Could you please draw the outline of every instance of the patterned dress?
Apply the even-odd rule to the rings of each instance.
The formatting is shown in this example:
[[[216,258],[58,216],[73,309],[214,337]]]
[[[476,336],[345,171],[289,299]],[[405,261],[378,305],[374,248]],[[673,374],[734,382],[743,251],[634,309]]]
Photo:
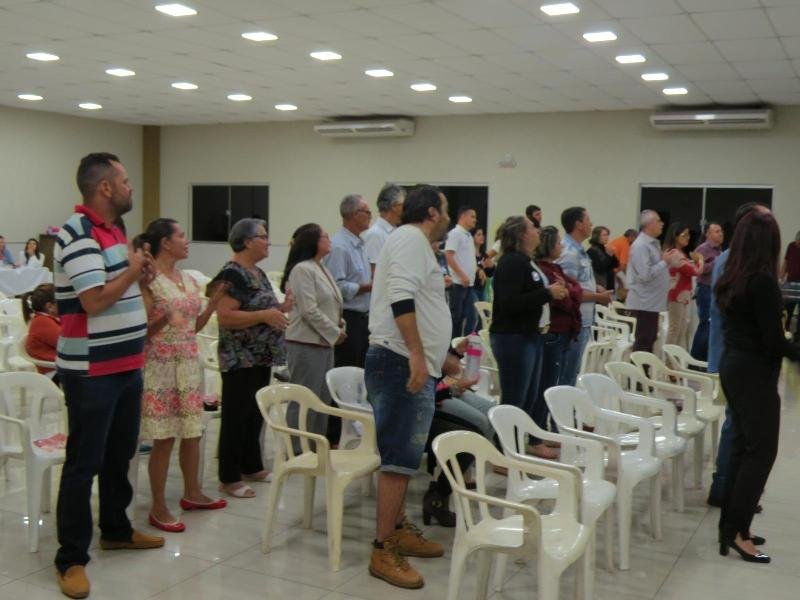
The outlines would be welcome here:
[[[195,329],[196,318],[203,309],[199,286],[192,277],[180,271],[184,289],[162,274],[158,274],[149,287],[154,300],[151,317],[157,318],[164,313],[167,307],[182,317],[182,323],[168,324],[146,342],[145,351],[144,388],[140,437],[144,439],[193,438],[202,435],[202,370],[199,360]]]

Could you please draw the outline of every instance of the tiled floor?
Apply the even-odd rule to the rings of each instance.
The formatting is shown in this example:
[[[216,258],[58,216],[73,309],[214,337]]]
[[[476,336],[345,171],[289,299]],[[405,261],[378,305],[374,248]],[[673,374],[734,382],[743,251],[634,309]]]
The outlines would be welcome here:
[[[284,495],[272,552],[268,555],[261,554],[260,537],[267,484],[258,484],[256,500],[231,500],[227,510],[184,514],[187,532],[169,535],[163,549],[137,552],[105,552],[94,546],[88,571],[94,599],[194,598],[324,600],[384,600],[446,597],[449,557],[429,560],[412,559],[426,577],[426,587],[416,591],[400,590],[371,577],[366,570],[374,521],[374,498],[361,496],[359,484],[351,487],[345,513],[342,567],[336,574],[328,571],[323,495],[319,488],[314,528],[308,532],[300,527],[302,484],[291,480]],[[800,595],[800,521],[798,514],[800,435],[800,373],[796,366],[787,366],[781,383],[784,400],[781,449],[764,498],[765,513],[755,519],[754,531],[769,538],[765,550],[773,556],[772,565],[750,565],[733,556],[719,557],[715,541],[718,512],[704,505],[706,490],[688,490],[686,511],[681,515],[672,511],[670,501],[664,502],[664,536],[659,542],[650,538],[645,496],[637,497],[631,571],[598,572],[595,598],[607,600],[693,600],[755,598],[796,600]],[[27,553],[23,471],[12,462],[6,480],[0,474],[0,600],[59,599],[52,562],[56,545],[52,514],[44,515],[40,552]],[[492,599],[527,600],[536,597],[535,578],[529,565],[510,564],[503,592],[491,594]],[[148,503],[146,460],[141,461],[136,527],[151,531],[146,522]],[[414,479],[409,500],[410,514],[420,525],[420,502],[428,480],[422,474]],[[173,464],[168,485],[169,500],[176,508],[181,490],[180,470]],[[428,526],[426,534],[450,546],[452,530]],[[206,493],[215,494],[213,452],[210,444]],[[569,570],[562,579],[561,598],[573,598],[573,577]],[[474,595],[474,580],[469,576],[460,594],[465,598]],[[212,421],[211,439],[216,439],[218,421]],[[711,468],[707,462],[705,481],[707,487]],[[598,539],[598,551],[602,553],[603,539]]]

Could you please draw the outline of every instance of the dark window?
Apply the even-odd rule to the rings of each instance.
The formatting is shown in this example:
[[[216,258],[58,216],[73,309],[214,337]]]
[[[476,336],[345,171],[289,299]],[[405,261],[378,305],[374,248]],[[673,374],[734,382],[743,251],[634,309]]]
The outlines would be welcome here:
[[[269,187],[249,185],[192,185],[192,237],[193,241],[226,242],[231,226],[242,218],[251,217],[259,218],[269,222]]]
[[[727,248],[733,234],[733,218],[738,207],[748,202],[756,202],[772,209],[772,188],[707,188],[706,192],[705,215],[706,220],[720,223],[724,231],[724,240],[723,247]]]

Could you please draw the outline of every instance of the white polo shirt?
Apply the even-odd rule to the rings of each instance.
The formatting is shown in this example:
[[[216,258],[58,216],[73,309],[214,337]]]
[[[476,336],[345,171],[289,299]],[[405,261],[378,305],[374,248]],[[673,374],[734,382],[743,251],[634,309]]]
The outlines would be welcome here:
[[[369,316],[370,344],[385,347],[402,356],[408,357],[410,353],[395,321],[391,306],[395,302],[414,299],[417,325],[423,346],[428,372],[435,377],[441,377],[441,369],[446,357],[451,335],[451,315],[445,296],[444,279],[427,237],[416,225],[404,225],[394,231],[388,238],[376,264]]]
[[[379,217],[366,231],[361,234],[361,237],[364,242],[366,254],[370,264],[376,264],[380,253],[389,235],[397,228],[381,217]]]
[[[467,287],[471,287],[475,279],[477,268],[475,249],[473,238],[469,231],[460,225],[456,225],[448,234],[445,246],[445,252],[451,251],[454,252],[454,257],[457,263],[467,276],[470,282]],[[452,272],[454,284],[461,285],[460,278]]]

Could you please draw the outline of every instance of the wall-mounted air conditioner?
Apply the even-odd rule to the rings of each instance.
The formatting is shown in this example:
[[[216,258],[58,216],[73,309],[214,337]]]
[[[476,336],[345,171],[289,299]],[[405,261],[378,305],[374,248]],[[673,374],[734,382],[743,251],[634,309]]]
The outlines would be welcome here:
[[[327,137],[351,138],[368,137],[404,137],[414,135],[415,123],[412,119],[402,118],[394,118],[392,119],[379,119],[325,122],[314,126],[314,131],[320,135]]]
[[[650,123],[654,128],[662,130],[707,130],[730,129],[771,129],[775,123],[772,109],[726,109],[724,110],[704,110],[665,112],[655,113],[650,116]]]

